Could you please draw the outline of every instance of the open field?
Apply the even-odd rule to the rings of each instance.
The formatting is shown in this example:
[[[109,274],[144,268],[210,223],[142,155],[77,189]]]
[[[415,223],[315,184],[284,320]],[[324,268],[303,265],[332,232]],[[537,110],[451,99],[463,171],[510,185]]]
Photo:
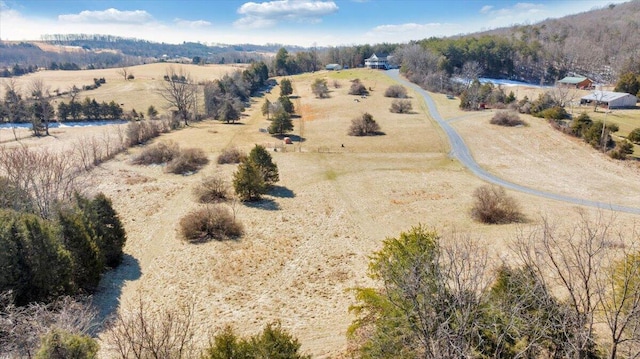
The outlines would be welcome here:
[[[508,260],[508,246],[518,230],[525,230],[543,215],[566,227],[577,217],[576,206],[510,191],[530,221],[521,225],[487,226],[472,221],[469,214],[473,191],[484,183],[447,156],[449,148],[445,135],[426,114],[426,107],[416,94],[411,94],[415,114],[397,115],[387,111],[393,99],[383,97],[384,89],[394,82],[380,71],[357,69],[292,76],[296,108],[301,118],[294,120],[293,145],[283,146],[279,140],[259,131],[270,123],[259,113],[264,97],[256,98],[239,125],[227,125],[208,120],[160,137],[153,142],[172,140],[184,147],[201,147],[213,161],[200,172],[187,177],[164,173],[161,166],[133,166],[129,159],[142,149],[135,147],[93,170],[84,183],[86,191],[101,191],[111,197],[128,233],[125,264],[105,276],[95,300],[104,311],[134,308],[142,297],[152,309],[172,308],[181,303],[194,302],[197,341],[204,346],[212,332],[229,324],[243,334],[254,334],[270,321],[277,320],[302,342],[302,350],[318,358],[341,357],[346,349],[346,329],[352,319],[347,309],[354,301],[350,288],[374,284],[366,277],[369,254],[378,249],[382,240],[420,223],[436,228],[447,242],[455,231],[478,238],[497,259]],[[526,117],[530,127],[504,128],[487,124],[493,112],[467,113],[458,110],[459,101],[433,95],[442,115],[461,133],[477,161],[493,173],[515,183],[573,196],[633,206],[640,204],[640,168],[635,164],[615,161],[590,149],[587,145],[554,130],[542,120]],[[244,224],[246,233],[240,240],[193,245],[182,242],[177,231],[180,218],[198,206],[191,191],[203,177],[217,172],[230,181],[236,166],[214,164],[221,149],[234,145],[248,152],[256,143],[279,150],[271,152],[282,179],[264,201],[254,204],[232,204],[238,219]],[[128,84],[114,75],[96,94],[103,90],[106,101],[110,93],[145,109],[150,104],[160,108],[162,101],[148,97],[163,72],[151,64],[135,70],[134,86],[148,91],[126,92]],[[22,141],[28,145],[62,149],[80,137],[106,130],[98,127],[91,129],[58,129],[52,137]],[[370,112],[386,135],[366,138],[346,136],[351,119],[364,112]],[[331,98],[315,99],[309,86],[316,77],[328,78]],[[360,78],[372,91],[367,98],[348,95],[350,80]],[[620,229],[638,222],[638,215],[614,214]],[[265,96],[273,102],[279,93],[278,86]],[[195,66],[187,68],[197,78]],[[583,209],[592,216],[598,211]]]
[[[67,92],[73,86],[81,88],[85,85],[92,85],[95,78],[104,78],[107,82],[97,89],[80,92],[77,98],[82,101],[86,96],[99,102],[115,100],[126,111],[135,110],[146,114],[147,108],[153,104],[161,114],[166,110],[162,97],[157,91],[162,85],[163,77],[169,67],[173,67],[177,73],[181,70],[188,72],[197,83],[215,79],[235,70],[243,70],[246,66],[242,64],[234,65],[197,65],[166,63],[155,63],[143,65],[127,67],[128,73],[133,74],[135,79],[126,81],[117,68],[76,71],[42,71],[21,76],[13,79],[21,92],[26,94],[32,81],[40,78],[53,94],[57,89],[61,92]],[[9,79],[4,78],[0,80],[0,98],[3,98]],[[61,100],[68,101],[68,97],[61,96]],[[57,106],[57,100],[54,100],[54,106]],[[203,104],[199,110],[203,111]]]

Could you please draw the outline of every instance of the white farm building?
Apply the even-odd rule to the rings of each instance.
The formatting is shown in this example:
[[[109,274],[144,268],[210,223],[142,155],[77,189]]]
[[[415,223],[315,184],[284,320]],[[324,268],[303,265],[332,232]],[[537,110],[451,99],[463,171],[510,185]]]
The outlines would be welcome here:
[[[580,102],[581,105],[588,104],[592,104],[596,102],[600,105],[606,107],[610,109],[619,108],[635,107],[638,100],[636,96],[627,93],[606,91],[595,91],[588,95],[581,97]]]

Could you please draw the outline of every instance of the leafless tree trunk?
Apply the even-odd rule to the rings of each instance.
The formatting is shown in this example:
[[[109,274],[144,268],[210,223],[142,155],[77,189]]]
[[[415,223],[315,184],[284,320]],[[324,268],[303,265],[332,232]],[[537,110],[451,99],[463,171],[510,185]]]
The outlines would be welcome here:
[[[164,79],[163,87],[159,92],[162,97],[168,102],[170,108],[175,108],[178,115],[184,122],[185,126],[188,126],[188,119],[193,106],[196,93],[196,86],[191,78],[189,73],[185,72],[182,68],[176,71],[174,67],[170,67],[165,74]]]
[[[119,75],[123,76],[124,80],[127,81],[130,74],[129,70],[125,67],[123,67],[116,71]]]

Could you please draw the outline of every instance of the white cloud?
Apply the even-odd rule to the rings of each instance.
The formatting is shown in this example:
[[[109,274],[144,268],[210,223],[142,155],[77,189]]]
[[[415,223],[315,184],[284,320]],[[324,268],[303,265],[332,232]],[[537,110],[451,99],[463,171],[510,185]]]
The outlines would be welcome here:
[[[416,23],[405,23],[403,24],[387,24],[377,26],[365,33],[363,41],[372,43],[391,42],[407,42],[410,40],[417,40],[434,36],[445,36],[461,32],[463,30],[460,25],[452,23],[426,23],[422,24]]]
[[[134,24],[144,24],[153,21],[153,17],[149,13],[144,10],[122,11],[114,8],[110,8],[103,11],[90,11],[86,10],[76,14],[64,14],[58,16],[58,20],[62,22],[83,23],[111,23]]]
[[[210,22],[203,20],[197,20],[193,21],[177,18],[173,20],[175,21],[174,22],[177,26],[182,27],[195,29],[199,28],[208,27],[212,25],[211,22]]]
[[[489,13],[490,10],[493,9],[493,6],[489,5],[486,5],[481,8],[480,13],[485,14]]]
[[[338,11],[338,6],[332,1],[300,0],[280,0],[261,3],[249,2],[243,4],[237,11],[243,17],[233,23],[236,27],[247,28],[257,28],[273,26],[281,21],[304,21],[317,23],[321,21],[321,17],[329,15]]]

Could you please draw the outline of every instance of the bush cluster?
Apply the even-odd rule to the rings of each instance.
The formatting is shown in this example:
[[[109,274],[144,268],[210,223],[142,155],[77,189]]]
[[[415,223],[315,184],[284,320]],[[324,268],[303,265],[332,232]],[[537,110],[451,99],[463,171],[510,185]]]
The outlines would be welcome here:
[[[329,96],[329,91],[326,79],[316,78],[318,79],[315,79],[311,86],[312,92],[316,97],[317,98],[328,98]],[[338,80],[334,81],[334,87],[337,82],[336,81]]]
[[[497,111],[490,121],[491,124],[510,127],[526,125],[526,122],[520,119],[519,115],[515,112],[511,111]]]
[[[189,242],[194,243],[204,242],[213,239],[218,241],[236,238],[242,235],[244,230],[242,224],[235,219],[235,217],[228,208],[218,205],[214,205],[192,211],[180,220],[180,226],[183,237]]]
[[[368,91],[365,85],[358,79],[351,80],[352,84],[351,85],[348,93],[352,95],[367,95]]]
[[[240,163],[245,157],[246,159],[246,154],[242,151],[235,147],[229,147],[224,149],[218,157],[217,162],[219,164],[231,164]]]
[[[202,149],[198,148],[191,148],[180,150],[177,156],[167,163],[166,171],[170,173],[179,174],[186,174],[195,172],[199,170],[209,162],[208,158]]]
[[[573,135],[582,139],[593,147],[605,151],[615,148],[616,144],[611,137],[611,133],[619,131],[619,127],[615,124],[605,124],[601,121],[594,121],[585,113],[583,113],[571,121],[568,132]],[[629,148],[628,144],[627,146],[619,148],[623,151],[613,154],[614,158],[622,159],[626,156],[623,152]]]
[[[364,114],[352,120],[351,126],[350,126],[348,134],[352,136],[367,136],[380,135],[380,127],[376,121],[374,120],[372,115],[368,113],[364,113]]]
[[[167,141],[165,142],[161,142],[155,145],[144,148],[140,153],[133,158],[132,162],[133,164],[142,165],[163,164],[171,161],[179,155],[180,149],[178,144],[172,141]]]
[[[486,185],[476,189],[473,196],[475,200],[471,213],[473,218],[483,223],[492,224],[504,224],[517,222],[521,222],[525,219],[516,201],[505,193],[505,190],[501,187]]]
[[[198,186],[194,188],[194,193],[199,202],[204,203],[213,203],[227,200],[229,195],[229,191],[228,187],[226,183],[220,176],[215,175],[213,176],[205,177]]]
[[[392,85],[386,89],[384,95],[385,97],[398,98],[407,98],[407,91],[405,87],[400,85]]]
[[[180,149],[179,145],[171,141],[161,142],[153,146],[147,147],[139,154],[133,158],[132,162],[139,165],[166,164],[165,171],[170,173],[179,174],[185,174],[197,171],[209,162],[208,158],[202,149],[193,148],[187,149]]]
[[[412,104],[410,100],[397,99],[392,102],[392,104],[390,108],[390,112],[403,114],[410,113],[412,110]]]
[[[276,322],[267,324],[261,333],[248,338],[239,338],[230,327],[225,328],[221,333],[213,337],[212,343],[205,353],[202,357],[204,359],[233,358],[268,358],[309,359],[311,356],[304,355],[299,352],[301,345],[298,340],[281,327],[280,323]]]

